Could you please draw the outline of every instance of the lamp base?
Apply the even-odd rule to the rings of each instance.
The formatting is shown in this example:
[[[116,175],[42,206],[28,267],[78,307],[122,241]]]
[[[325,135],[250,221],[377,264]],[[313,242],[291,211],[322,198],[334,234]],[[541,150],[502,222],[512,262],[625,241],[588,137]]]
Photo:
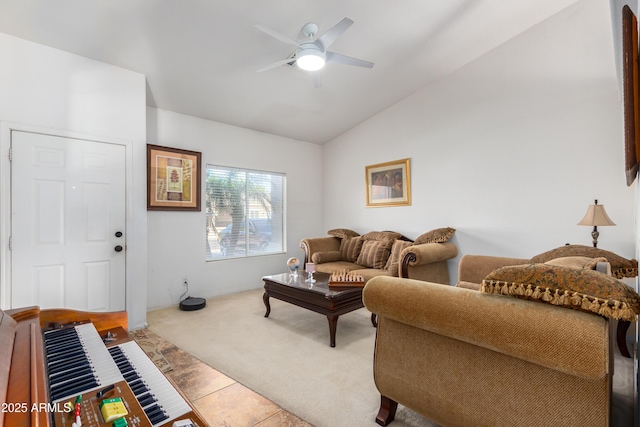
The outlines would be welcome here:
[[[599,232],[597,230],[597,226],[594,226],[592,233],[591,233],[593,241],[592,240],[593,246],[593,247],[597,247],[597,241],[599,236]]]

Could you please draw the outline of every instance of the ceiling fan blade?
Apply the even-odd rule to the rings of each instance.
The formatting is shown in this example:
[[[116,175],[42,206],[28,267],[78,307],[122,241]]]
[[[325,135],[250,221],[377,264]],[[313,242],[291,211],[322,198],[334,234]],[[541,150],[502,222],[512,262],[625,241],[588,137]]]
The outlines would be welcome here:
[[[368,68],[373,68],[374,63],[336,53],[332,52],[326,52],[326,63],[336,63],[346,65],[356,66]]]
[[[265,66],[258,69],[257,72],[261,72],[269,70],[273,68],[275,68],[281,65],[290,64],[296,61],[295,60],[294,58],[287,58],[287,59],[279,61],[276,62]]]
[[[355,22],[348,18],[344,18],[344,19],[330,29],[317,39],[315,43],[325,51],[334,43],[336,39]]]
[[[312,71],[314,72],[310,72],[312,79],[315,88],[319,88],[322,86],[321,81],[321,75],[319,71]]]
[[[297,47],[298,43],[290,38],[276,31],[262,25],[256,23],[255,28],[256,28],[261,31],[270,36],[286,44],[289,44]]]

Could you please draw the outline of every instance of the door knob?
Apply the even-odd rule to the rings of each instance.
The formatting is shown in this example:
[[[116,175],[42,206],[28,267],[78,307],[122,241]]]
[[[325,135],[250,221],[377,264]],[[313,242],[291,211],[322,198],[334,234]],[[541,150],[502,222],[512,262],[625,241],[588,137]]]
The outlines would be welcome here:
[[[118,246],[114,246],[116,247],[114,248],[116,252],[121,252],[123,249],[124,248],[120,245],[116,245]]]

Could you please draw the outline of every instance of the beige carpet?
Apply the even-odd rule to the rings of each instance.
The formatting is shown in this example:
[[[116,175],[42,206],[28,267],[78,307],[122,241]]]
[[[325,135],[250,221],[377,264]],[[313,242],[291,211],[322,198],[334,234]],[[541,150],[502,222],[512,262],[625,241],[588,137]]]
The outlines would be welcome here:
[[[358,427],[377,426],[374,420],[379,406],[379,395],[374,384],[372,370],[375,330],[370,321],[370,313],[364,308],[340,317],[338,321],[335,349],[329,346],[328,322],[324,316],[271,298],[271,313],[269,318],[264,318],[265,309],[262,299],[263,289],[258,289],[208,300],[206,309],[193,312],[181,312],[177,307],[148,312],[148,320],[151,330],[209,365],[317,427]],[[622,358],[616,348],[614,384],[613,425],[617,427],[633,425],[634,388],[632,359]],[[437,425],[399,404],[393,427],[432,427]],[[627,335],[633,340],[633,330]]]
[[[341,316],[338,321],[335,349],[329,346],[328,322],[325,316],[271,298],[271,313],[269,318],[264,318],[265,309],[262,299],[263,290],[259,289],[208,300],[206,309],[192,312],[181,312],[177,307],[148,312],[148,322],[151,330],[221,372],[317,427],[377,426],[375,419],[379,405],[379,395],[374,385],[372,369],[375,330],[370,321],[370,313],[363,309]],[[393,427],[432,427],[436,425],[399,404]]]

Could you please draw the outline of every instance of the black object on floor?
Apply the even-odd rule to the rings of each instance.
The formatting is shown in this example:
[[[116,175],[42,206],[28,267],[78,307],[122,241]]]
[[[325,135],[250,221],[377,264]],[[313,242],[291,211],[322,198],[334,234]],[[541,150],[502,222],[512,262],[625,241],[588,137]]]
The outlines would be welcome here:
[[[180,302],[179,306],[180,310],[187,311],[193,311],[203,309],[206,305],[206,300],[203,298],[192,297],[188,297]]]

